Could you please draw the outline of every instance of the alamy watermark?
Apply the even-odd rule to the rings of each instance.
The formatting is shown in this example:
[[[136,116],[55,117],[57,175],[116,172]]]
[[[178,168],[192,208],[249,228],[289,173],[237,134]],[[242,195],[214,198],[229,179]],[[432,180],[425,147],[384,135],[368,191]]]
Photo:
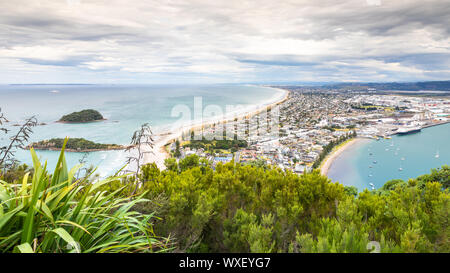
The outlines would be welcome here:
[[[381,0],[366,0],[367,5],[374,6],[380,6],[382,4]]]
[[[372,253],[380,253],[381,251],[381,246],[379,242],[377,241],[371,241],[367,244],[366,249]]]
[[[244,140],[254,137],[279,137],[280,110],[278,105],[265,106],[251,105],[226,105],[225,107],[214,104],[203,105],[203,97],[194,97],[194,104],[193,109],[185,104],[179,104],[173,107],[171,112],[171,116],[179,119],[174,123],[171,129],[172,132],[182,130],[182,140],[218,140],[229,139]]]

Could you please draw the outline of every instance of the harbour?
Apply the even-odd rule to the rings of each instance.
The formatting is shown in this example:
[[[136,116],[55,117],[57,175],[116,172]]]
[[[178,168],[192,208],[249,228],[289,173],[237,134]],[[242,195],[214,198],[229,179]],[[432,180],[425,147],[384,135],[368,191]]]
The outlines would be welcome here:
[[[366,138],[342,152],[332,163],[327,175],[333,181],[337,181],[342,183],[346,186],[355,186],[361,191],[365,189],[379,188],[389,180],[400,179],[407,181],[425,173],[429,173],[432,168],[438,168],[450,162],[450,148],[448,144],[448,138],[450,134],[450,124],[447,122],[440,123],[422,127],[422,131],[411,134],[401,135],[396,134],[392,135],[391,139],[385,139],[381,138],[377,141],[373,139]]]

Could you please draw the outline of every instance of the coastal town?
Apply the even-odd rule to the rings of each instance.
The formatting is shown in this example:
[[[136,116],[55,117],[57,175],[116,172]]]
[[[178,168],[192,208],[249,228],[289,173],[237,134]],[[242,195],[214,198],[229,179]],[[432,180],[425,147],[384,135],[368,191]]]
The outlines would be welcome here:
[[[290,170],[299,174],[317,167],[333,147],[351,138],[367,138],[377,140],[390,137],[395,134],[407,134],[418,133],[424,128],[450,122],[450,99],[434,96],[414,96],[381,94],[368,90],[364,92],[339,92],[335,90],[314,90],[304,87],[282,87],[289,92],[289,96],[278,104],[279,117],[275,120],[270,109],[255,115],[249,115],[232,121],[214,124],[202,128],[203,140],[179,140],[168,145],[168,151],[180,158],[195,154],[212,162],[213,166],[220,162],[225,163],[232,160],[246,164],[261,164],[274,165],[285,170]],[[213,149],[205,148],[212,145],[193,145],[193,143],[214,143],[206,140],[205,136],[217,135],[217,131],[227,139],[223,132],[228,131],[234,132],[234,137],[244,140],[245,145],[234,145],[230,142],[231,147],[224,146]],[[261,131],[262,126],[266,120],[268,125]],[[191,131],[192,137],[195,132]]]
[[[154,135],[154,147],[142,147],[145,151],[143,163],[155,163],[160,169],[165,169],[165,159],[173,157],[179,160],[194,154],[210,162],[213,168],[219,163],[226,163],[232,161],[244,164],[269,165],[300,174],[320,167],[322,175],[326,175],[333,161],[345,148],[350,146],[358,139],[370,139],[374,140],[387,139],[396,134],[401,135],[418,133],[425,128],[450,122],[450,98],[436,94],[400,94],[396,92],[378,92],[371,87],[364,90],[348,90],[328,89],[316,87],[276,86],[279,92],[271,101],[266,104],[234,112],[235,116],[219,117],[209,121],[187,126],[182,130],[174,130]],[[79,138],[69,139],[67,152],[89,152],[115,150],[124,150],[131,146],[112,144],[102,144]],[[70,123],[82,123],[106,120],[97,110],[88,109],[66,115],[57,122]],[[38,150],[57,150],[62,147],[63,138],[42,141],[29,144],[26,149],[33,147]]]
[[[81,267],[89,265],[78,261],[88,254],[112,253],[109,263],[96,259],[95,267],[144,265],[146,271],[193,272],[283,272],[342,267],[343,271],[369,269],[381,271],[397,266],[401,272],[427,264],[420,257],[441,259],[441,255],[450,253],[450,0],[261,0],[257,1],[223,0],[115,1],[101,0],[0,0],[0,253],[7,255],[2,264],[51,268],[55,261],[43,262],[44,257],[61,253],[86,254],[64,264]],[[11,256],[27,255],[23,263],[15,263]],[[386,260],[391,252],[394,263]],[[356,260],[365,266],[353,266]]]

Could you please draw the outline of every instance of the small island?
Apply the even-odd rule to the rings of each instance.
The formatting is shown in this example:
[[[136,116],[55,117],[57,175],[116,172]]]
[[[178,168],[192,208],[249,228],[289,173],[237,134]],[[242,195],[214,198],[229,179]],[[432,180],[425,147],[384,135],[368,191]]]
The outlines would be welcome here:
[[[93,152],[97,151],[118,150],[126,149],[128,147],[124,146],[115,144],[105,144],[97,143],[81,138],[71,138],[67,141],[65,152]],[[62,148],[65,138],[53,138],[55,139],[45,140],[33,143],[27,146],[26,149],[34,148],[36,150],[45,150],[58,151]]]
[[[70,114],[66,115],[65,115],[57,122],[68,123],[84,123],[105,120],[103,116],[97,111],[92,109],[88,109],[77,112],[74,112]]]

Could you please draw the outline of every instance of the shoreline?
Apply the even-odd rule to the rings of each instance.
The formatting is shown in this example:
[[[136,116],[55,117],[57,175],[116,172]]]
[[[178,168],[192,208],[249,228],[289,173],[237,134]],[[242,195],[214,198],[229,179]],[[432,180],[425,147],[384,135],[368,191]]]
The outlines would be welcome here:
[[[112,151],[116,151],[125,150],[128,148],[126,147],[121,146],[121,147],[114,148],[98,149],[80,149],[82,150],[75,149],[71,149],[69,148],[65,149],[65,152],[76,153],[86,153],[95,152]],[[60,152],[61,150],[61,148],[38,148],[30,147],[26,147],[22,150],[29,150],[32,148],[36,151],[53,151]]]
[[[155,163],[161,171],[165,169],[164,160],[170,157],[169,153],[165,150],[165,146],[176,140],[181,138],[185,132],[204,128],[212,125],[215,123],[223,124],[232,121],[236,118],[239,120],[252,117],[258,114],[268,108],[271,108],[284,102],[289,98],[290,91],[278,88],[268,87],[284,93],[278,96],[274,96],[268,101],[257,106],[249,109],[245,109],[240,112],[229,113],[229,114],[216,117],[207,120],[199,121],[195,121],[188,125],[182,125],[179,127],[160,132],[153,138],[155,139],[153,148],[148,146],[144,147],[145,152],[143,164]]]
[[[320,173],[325,176],[327,176],[329,170],[334,162],[339,156],[343,152],[349,148],[360,142],[364,140],[364,139],[359,137],[355,137],[347,141],[336,147],[332,150],[330,154],[328,154],[322,163],[320,167]]]
[[[57,120],[59,121],[55,121],[55,123],[68,124],[80,124],[93,123],[98,122],[105,121],[108,119],[104,118],[99,120],[85,121],[78,121],[74,122],[70,121],[63,121]]]
[[[326,177],[332,165],[342,152],[354,145],[361,142],[365,140],[373,140],[372,138],[360,137],[356,137],[336,147],[332,150],[330,154],[328,154],[326,158],[325,158],[320,166],[320,173]],[[444,125],[450,123],[450,121],[444,121],[442,122],[438,122],[424,126],[420,129],[425,129],[436,126]],[[392,134],[395,135],[399,135],[397,134]]]

